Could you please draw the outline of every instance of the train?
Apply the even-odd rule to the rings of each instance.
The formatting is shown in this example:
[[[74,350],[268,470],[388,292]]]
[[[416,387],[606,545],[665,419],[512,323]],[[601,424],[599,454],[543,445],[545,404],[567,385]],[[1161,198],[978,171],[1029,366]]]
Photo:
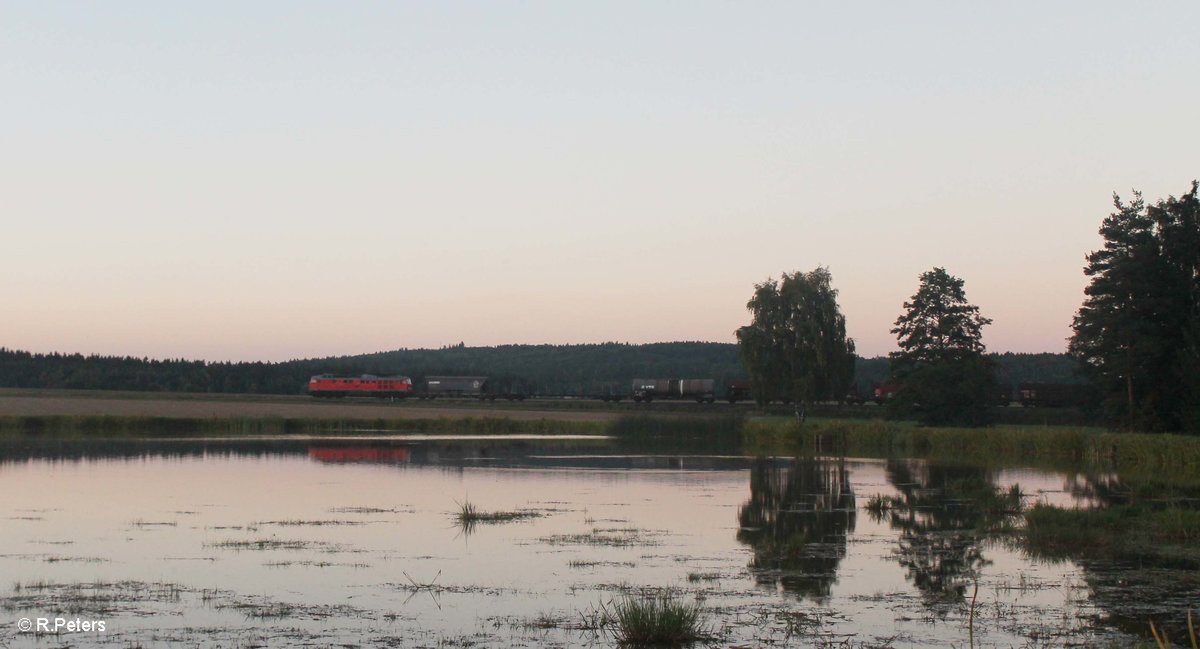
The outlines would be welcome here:
[[[484,376],[425,376],[423,389],[415,390],[413,381],[408,376],[391,376],[383,377],[367,374],[356,377],[338,376],[331,374],[321,374],[310,378],[307,388],[308,395],[319,398],[365,397],[399,399],[414,397],[421,399],[452,398],[474,398],[482,400],[493,400],[500,398],[511,400],[524,400],[526,392],[518,389],[518,382],[492,380]]]
[[[1022,406],[1029,407],[1045,407],[1078,408],[1087,406],[1091,401],[1092,394],[1090,386],[1083,384],[1041,383],[1020,383],[1017,388],[1015,396]]]
[[[714,379],[634,379],[632,383],[631,396],[636,403],[649,402],[657,398],[666,399],[693,399],[698,403],[710,403],[715,402]]]
[[[311,377],[307,386],[308,395],[319,398],[366,397],[396,399],[414,398],[423,399],[455,398],[464,399],[521,401],[537,393],[532,384],[518,379],[498,379],[485,376],[425,376],[419,389],[408,376],[378,376],[367,374],[355,377],[322,374]],[[594,387],[590,394],[575,396],[571,398],[589,398],[615,402],[630,398],[637,403],[649,403],[656,400],[693,400],[699,403],[713,403],[717,397],[714,379],[637,378],[630,383],[628,393],[620,384],[608,384]],[[1087,386],[1071,384],[1021,383],[1012,393],[1005,387],[997,396],[997,405],[1009,405],[1011,401],[1026,407],[1077,408],[1087,403],[1090,394]],[[883,383],[875,386],[872,397],[863,397],[855,390],[845,396],[843,403],[857,405],[869,400],[881,405],[893,398],[900,388],[899,384]],[[753,399],[752,384],[744,380],[734,380],[725,385],[724,397],[730,404]],[[785,397],[775,397],[772,401],[791,402]]]
[[[481,400],[491,400],[502,399],[523,401],[526,397],[526,391],[522,389],[518,382],[494,379],[484,376],[426,376],[425,381],[425,388],[416,396],[420,399],[453,398],[473,398]]]
[[[384,398],[405,398],[412,393],[413,384],[410,378],[405,376],[391,376],[383,377],[367,374],[356,377],[341,377],[330,374],[311,376],[307,388],[309,395],[318,398],[341,398],[350,396]]]

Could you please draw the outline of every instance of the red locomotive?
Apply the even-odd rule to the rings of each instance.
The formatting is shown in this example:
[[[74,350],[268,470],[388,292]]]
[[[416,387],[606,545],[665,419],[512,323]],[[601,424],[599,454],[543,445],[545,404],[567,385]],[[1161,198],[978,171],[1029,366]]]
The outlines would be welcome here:
[[[401,376],[380,377],[372,375],[363,375],[359,377],[338,377],[328,373],[311,377],[308,386],[308,392],[312,397],[331,398],[352,396],[386,398],[405,398],[412,392],[412,382],[409,377]]]

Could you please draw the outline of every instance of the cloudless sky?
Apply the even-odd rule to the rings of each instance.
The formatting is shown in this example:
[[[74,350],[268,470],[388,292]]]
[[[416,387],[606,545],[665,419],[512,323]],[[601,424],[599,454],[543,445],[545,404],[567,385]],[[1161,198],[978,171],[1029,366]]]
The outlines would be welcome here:
[[[111,2],[7,2],[0,6],[0,345],[18,349],[218,360],[278,360],[452,344],[733,341],[755,283],[784,272],[829,266],[849,331],[866,357],[895,349],[890,329],[923,272],[939,265],[965,280],[968,298],[994,320],[983,339],[991,351],[1063,351],[1086,281],[1082,268],[1115,192],[1154,200],[1184,193],[1200,174],[1200,37],[1200,2],[761,2]]]

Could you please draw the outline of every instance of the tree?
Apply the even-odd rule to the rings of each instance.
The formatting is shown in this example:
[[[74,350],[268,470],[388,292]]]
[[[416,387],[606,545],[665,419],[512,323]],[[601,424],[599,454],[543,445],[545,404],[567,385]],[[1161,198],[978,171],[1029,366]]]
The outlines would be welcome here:
[[[752,323],[737,330],[739,354],[751,377],[756,400],[762,406],[773,397],[793,400],[797,405],[797,417],[802,420],[809,404],[818,400],[842,400],[853,378],[855,342],[846,336],[845,319],[836,303],[837,291],[831,287],[832,276],[827,268],[819,267],[808,273],[784,273],[777,283],[773,278],[755,286],[755,293],[746,306],[752,315]]]
[[[1139,192],[1128,205],[1114,195],[1115,211],[1105,218],[1100,229],[1105,247],[1088,254],[1084,274],[1091,278],[1083,303],[1075,317],[1068,351],[1077,358],[1103,396],[1102,409],[1111,421],[1120,422],[1131,429],[1152,430],[1200,429],[1200,271],[1200,203],[1197,199],[1197,182],[1193,182],[1190,192],[1177,199],[1173,196],[1148,207]]]
[[[942,267],[921,274],[918,291],[903,306],[905,312],[899,316],[891,333],[897,335],[900,350],[889,355],[892,380],[902,385],[893,407],[902,412],[910,410],[916,413],[922,424],[985,426],[990,420],[989,406],[995,401],[997,390],[992,361],[985,357],[985,348],[982,342],[982,328],[992,321],[982,316],[978,307],[969,303],[965,296],[963,280],[948,274]]]

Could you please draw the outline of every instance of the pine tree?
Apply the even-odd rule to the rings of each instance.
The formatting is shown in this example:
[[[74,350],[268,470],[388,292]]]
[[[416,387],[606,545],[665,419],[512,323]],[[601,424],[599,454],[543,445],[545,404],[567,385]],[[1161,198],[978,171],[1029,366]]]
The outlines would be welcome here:
[[[1104,220],[1100,229],[1105,247],[1088,255],[1084,272],[1092,281],[1085,290],[1085,301],[1075,316],[1069,350],[1080,361],[1103,396],[1103,410],[1110,420],[1132,429],[1152,431],[1200,427],[1191,414],[1197,412],[1200,395],[1195,374],[1200,356],[1196,329],[1200,311],[1200,204],[1195,181],[1189,194],[1147,206],[1139,192],[1128,205],[1114,195],[1115,211]]]
[[[946,273],[945,268],[936,268],[921,275],[918,291],[903,306],[905,312],[899,316],[891,332],[897,336],[900,351],[889,354],[892,379],[902,385],[892,409],[903,414],[915,414],[922,424],[985,426],[990,420],[989,406],[996,400],[997,391],[992,362],[984,356],[985,348],[982,342],[982,328],[992,321],[982,316],[978,307],[967,302],[963,280]]]

